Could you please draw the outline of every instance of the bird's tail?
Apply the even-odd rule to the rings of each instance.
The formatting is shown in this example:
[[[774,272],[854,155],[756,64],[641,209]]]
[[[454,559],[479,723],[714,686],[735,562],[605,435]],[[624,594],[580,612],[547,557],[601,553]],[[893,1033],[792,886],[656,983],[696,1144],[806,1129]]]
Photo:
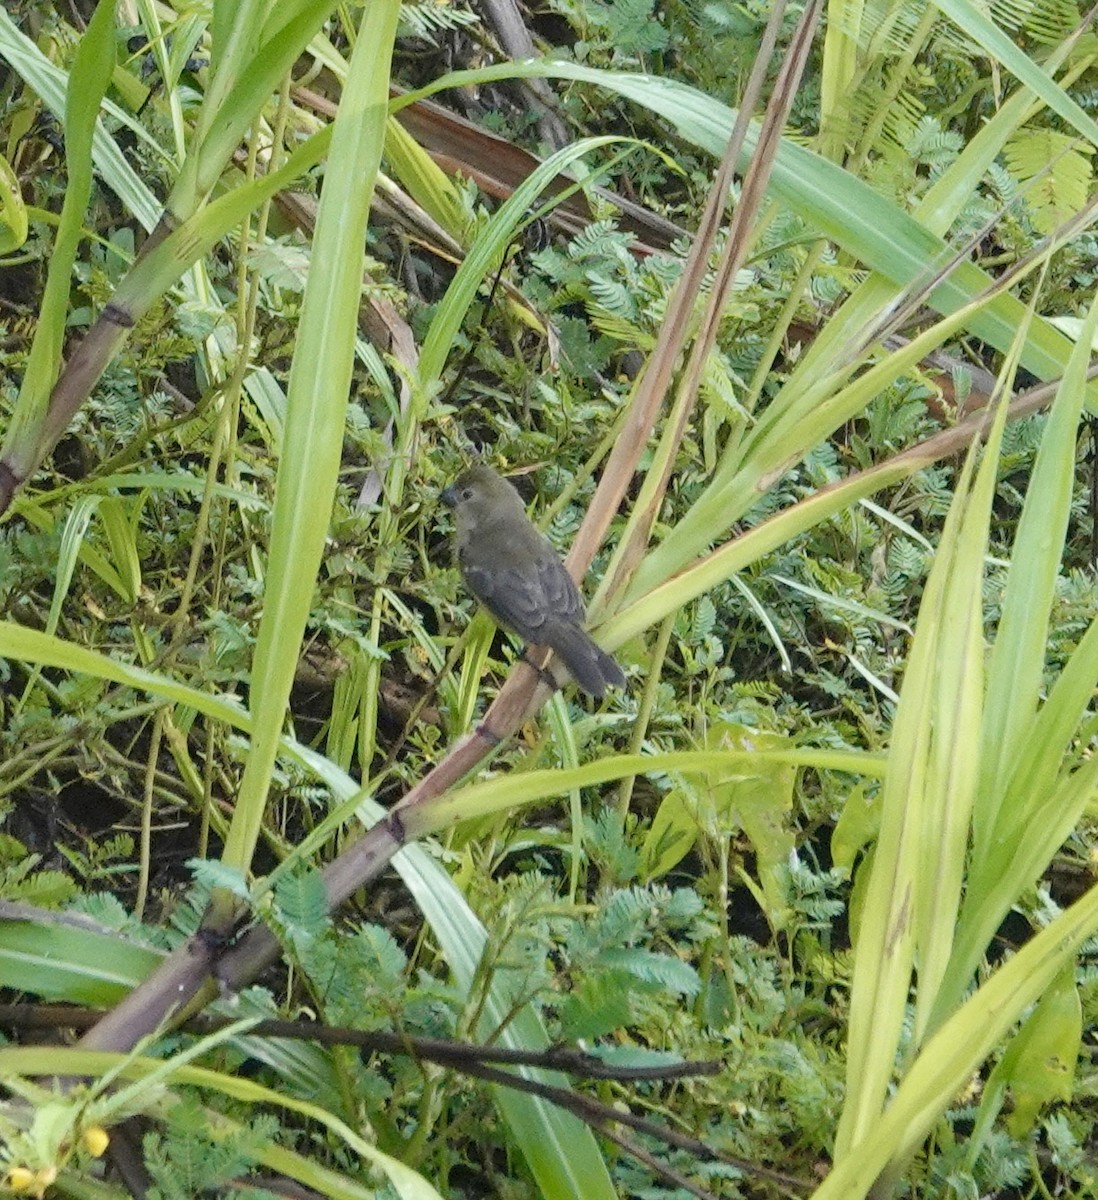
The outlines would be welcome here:
[[[616,661],[596,644],[579,624],[561,623],[552,631],[553,637],[544,639],[560,657],[578,685],[585,691],[598,698],[603,696],[607,686],[622,687],[625,682],[625,676]]]

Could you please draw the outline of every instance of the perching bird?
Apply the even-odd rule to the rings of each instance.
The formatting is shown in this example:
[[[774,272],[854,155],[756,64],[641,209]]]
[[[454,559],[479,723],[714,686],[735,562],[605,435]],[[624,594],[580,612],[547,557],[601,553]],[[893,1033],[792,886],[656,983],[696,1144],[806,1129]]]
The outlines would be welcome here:
[[[585,615],[582,597],[550,542],[527,517],[522,499],[512,484],[483,464],[469,468],[441,493],[441,501],[454,510],[456,555],[459,569],[470,590],[498,621],[528,643],[552,647],[581,689],[601,698],[607,686],[623,686],[626,677],[612,657],[595,644],[584,628]]]

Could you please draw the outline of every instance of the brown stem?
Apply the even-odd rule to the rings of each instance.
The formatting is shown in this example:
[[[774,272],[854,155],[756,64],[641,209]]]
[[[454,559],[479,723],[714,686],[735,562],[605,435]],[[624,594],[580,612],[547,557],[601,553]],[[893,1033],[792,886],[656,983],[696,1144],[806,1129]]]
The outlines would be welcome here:
[[[723,1162],[759,1178],[763,1178],[801,1192],[808,1192],[814,1185],[790,1175],[764,1167],[718,1150],[699,1139],[634,1113],[620,1105],[608,1105],[586,1094],[527,1078],[512,1072],[481,1064],[471,1064],[465,1073],[495,1084],[535,1095],[575,1115],[594,1128],[605,1133],[616,1124],[621,1124],[667,1144],[705,1158]]]
[[[55,446],[81,405],[86,401],[99,378],[121,346],[146,305],[140,311],[112,302],[108,303],[64,365],[53,387],[30,460],[25,462],[14,461],[9,454],[0,464],[0,517],[6,512],[16,492]],[[165,213],[142,246],[134,265],[143,260],[171,232],[174,222]]]
[[[453,1040],[331,1026],[308,1020],[263,1019],[246,1029],[247,1038],[271,1038],[315,1042],[322,1045],[350,1045],[366,1052],[408,1056],[463,1071],[469,1062],[501,1064],[562,1072],[585,1079],[624,1082],[653,1081],[664,1082],[719,1074],[724,1065],[716,1060],[674,1062],[644,1067],[614,1067],[588,1052],[557,1044],[539,1052]],[[104,1015],[99,1010],[60,1004],[0,1004],[0,1028],[30,1030],[89,1029]],[[237,1019],[204,1013],[192,1017],[179,1025],[182,1032],[203,1036],[219,1032],[235,1024]]]
[[[225,952],[215,931],[206,930],[191,938],[79,1041],[80,1049],[127,1051],[141,1038],[215,994],[213,973],[220,987],[238,991],[279,956],[279,945],[273,934],[265,926],[255,926]],[[485,760],[539,708],[551,691],[531,666],[521,659],[488,711],[480,729],[465,738],[380,822],[327,866],[324,875],[331,911],[338,907],[359,888],[380,874],[408,840],[406,820],[409,812],[423,811],[431,799],[443,793]]]
[[[211,1000],[216,995],[211,973],[216,956],[216,941],[200,933],[193,936],[170,954],[151,976],[131,992],[80,1039],[78,1048],[126,1053],[141,1039],[154,1033],[171,1020],[178,1019],[192,1002]]]

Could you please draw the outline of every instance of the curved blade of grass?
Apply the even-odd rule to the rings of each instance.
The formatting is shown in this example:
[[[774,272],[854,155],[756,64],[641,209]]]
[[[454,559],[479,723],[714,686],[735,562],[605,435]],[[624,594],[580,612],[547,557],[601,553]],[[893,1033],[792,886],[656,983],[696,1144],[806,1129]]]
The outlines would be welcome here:
[[[1037,1000],[1088,939],[1098,931],[1098,887],[1092,887],[1079,901],[1055,919],[984,983],[923,1047],[897,1089],[886,1113],[871,1125],[863,1137],[814,1194],[811,1200],[862,1200],[891,1159],[902,1161],[915,1151],[995,1047],[1007,1036],[1029,1006]]]
[[[55,585],[44,632],[50,635],[55,634],[60,619],[62,602],[67,595],[89,524],[101,500],[96,494],[80,498],[66,520],[57,555]]]
[[[355,1165],[349,1162],[344,1173],[324,1166],[313,1157],[281,1147],[276,1142],[269,1142],[256,1150],[256,1162],[298,1183],[311,1194],[336,1200],[378,1200],[378,1189],[360,1183],[348,1173],[355,1170]],[[439,1200],[438,1193],[417,1172],[390,1158],[395,1167],[388,1174],[388,1181],[397,1200]],[[240,1124],[218,1113],[207,1110],[205,1115],[217,1139],[239,1137],[244,1130]],[[72,1200],[85,1200],[76,1195]]]
[[[927,905],[927,891],[959,887],[974,779],[971,750],[968,765],[950,777],[948,760],[949,722],[967,718],[983,687],[978,673],[974,688],[957,676],[956,667],[972,664],[973,639],[982,640],[980,597],[984,556],[964,543],[988,531],[985,508],[994,479],[995,448],[991,447],[970,497],[970,484],[975,468],[976,448],[969,453],[924,592],[893,732],[882,802],[881,824],[856,943],[849,1024],[846,1097],[836,1137],[835,1158],[841,1164],[879,1118],[892,1072],[908,1001],[915,950],[927,940],[933,915]],[[927,856],[936,861],[941,847],[945,877],[927,876]],[[954,615],[949,606],[959,599],[962,606],[957,632],[946,634]],[[962,655],[953,672],[946,669],[948,652]],[[1002,408],[996,431],[1001,431],[1006,410]]]
[[[45,495],[54,503],[71,494],[81,496],[87,493],[97,494],[133,490],[176,492],[193,495],[201,495],[209,485],[204,479],[177,470],[170,472],[125,472],[82,479],[79,483],[56,488],[45,494],[36,494],[32,499],[22,496],[13,502],[11,510],[13,514],[25,515],[32,509],[43,515],[47,515],[40,505]],[[246,510],[268,511],[270,506],[265,496],[216,482],[210,489],[212,494]],[[27,520],[39,520],[27,515]]]
[[[92,143],[100,105],[114,68],[115,56],[114,2],[100,2],[78,46],[67,90],[64,122],[67,177],[64,202],[48,266],[45,288],[20,394],[5,437],[0,459],[14,464],[17,475],[25,478],[35,461],[39,431],[60,366],[74,263],[83,234],[83,223],[92,187]]]
[[[1045,102],[1048,107],[1095,146],[1098,146],[1098,125],[1065,91],[978,8],[968,0],[934,0],[936,6],[970,36],[981,47]]]
[[[347,1174],[322,1165],[313,1157],[281,1147],[273,1141],[256,1149],[256,1162],[298,1183],[312,1193],[335,1200],[377,1200],[379,1189],[362,1185]],[[438,1193],[420,1176],[407,1167],[408,1178],[399,1172],[389,1177],[396,1200],[438,1200]],[[243,1131],[241,1125],[220,1113],[207,1110],[204,1114],[217,1139],[239,1137]],[[99,1200],[74,1195],[71,1200]],[[348,1164],[347,1171],[354,1171],[354,1164]]]
[[[68,75],[49,60],[31,39],[21,32],[4,10],[0,8],[0,55],[40,98],[60,121],[65,118]],[[136,174],[114,141],[100,123],[96,122],[93,138],[93,160],[100,175],[136,219],[148,230],[154,229],[163,206]],[[114,116],[131,125],[130,116],[107,101],[104,106]]]
[[[433,318],[420,352],[419,369],[422,390],[430,388],[439,378],[461,325],[483,279],[499,265],[516,232],[529,217],[529,209],[548,184],[586,154],[617,142],[641,145],[634,139],[612,136],[582,139],[563,148],[539,165],[500,207],[477,237],[455,275]]]
[[[120,497],[108,495],[100,497],[98,515],[108,542],[110,553],[109,561],[121,586],[120,596],[129,604],[135,603],[141,587],[141,563],[136,537],[135,523],[127,506]],[[142,506],[138,501],[136,516]]]
[[[999,807],[1005,797],[1007,779],[1017,768],[1017,763],[1035,749],[1026,732],[1031,728],[1044,683],[1049,625],[1072,504],[1077,432],[1086,397],[1085,383],[1092,339],[1098,326],[1098,302],[1093,302],[1050,412],[1029,483],[1014,545],[996,637],[989,661],[987,710],[982,733],[986,759],[981,797],[974,819],[974,862],[978,864],[993,849]],[[1019,813],[1006,814],[1010,824],[1018,824]]]
[[[870,622],[902,630],[910,635],[914,631],[907,622],[870,607],[827,592],[780,574],[773,573],[768,576],[774,581],[817,600],[823,606],[850,613]]]
[[[182,705],[246,731],[250,728],[251,720],[235,697],[218,696],[190,687],[167,676],[119,661],[75,644],[8,621],[0,621],[0,658],[12,659],[43,667],[50,667],[88,675],[147,692],[170,702]]]
[[[884,766],[884,756],[818,749],[800,749],[792,746],[783,750],[751,750],[673,751],[658,753],[612,755],[577,767],[525,771],[463,786],[405,814],[404,823],[408,832],[418,836],[448,828],[458,823],[563,796],[575,789],[600,786],[633,775],[675,772],[694,774],[739,772],[752,776],[760,764],[795,766],[823,770],[833,770],[878,777]]]
[[[362,284],[366,223],[384,140],[390,61],[399,8],[398,0],[381,0],[366,8],[331,138],[332,147],[318,213],[314,245],[288,390],[286,432],[277,477],[264,608],[259,627],[251,680],[253,740],[223,854],[225,864],[247,871],[256,844],[300,647],[326,539],[340,462]]]
[[[927,263],[944,261],[948,254],[945,243],[935,233],[859,179],[796,143],[782,141],[771,177],[774,190],[813,227],[898,286],[907,287],[924,276]],[[547,60],[536,60],[447,74],[427,87],[394,99],[393,110],[440,90],[504,78],[542,76],[582,81],[612,90],[664,117],[691,143],[719,158],[731,130],[736,113],[719,101],[677,81],[659,77],[598,70],[578,64]],[[1040,319],[1032,326],[1023,357],[1024,366],[1043,380],[1061,376],[1071,350],[1068,340]],[[977,336],[1006,352],[1023,317],[1024,308],[1014,296],[1002,295],[984,309],[971,314],[967,327]],[[994,281],[977,267],[964,262],[932,294],[929,301],[942,314],[951,313],[984,292]],[[745,142],[744,160],[754,151],[758,128],[754,125]]]
[[[146,947],[139,946],[123,936],[103,933],[55,920],[9,919],[0,914],[0,984],[19,992],[26,992],[46,998],[106,1008],[114,1004],[146,978],[163,958],[163,954]]]
[[[801,501],[720,547],[683,571],[658,585],[615,614],[597,640],[609,651],[618,648],[701,595],[711,590],[762,557],[841,510],[907,477],[919,468],[910,461],[902,462],[890,460],[879,467]]]

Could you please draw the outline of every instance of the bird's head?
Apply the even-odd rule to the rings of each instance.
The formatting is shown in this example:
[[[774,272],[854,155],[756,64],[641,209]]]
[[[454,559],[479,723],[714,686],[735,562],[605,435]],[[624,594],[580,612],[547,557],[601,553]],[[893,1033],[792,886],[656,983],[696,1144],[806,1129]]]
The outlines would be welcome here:
[[[476,464],[465,471],[439,495],[442,503],[453,509],[459,528],[474,528],[492,523],[511,514],[525,515],[525,508],[521,497],[512,484],[484,464]]]

